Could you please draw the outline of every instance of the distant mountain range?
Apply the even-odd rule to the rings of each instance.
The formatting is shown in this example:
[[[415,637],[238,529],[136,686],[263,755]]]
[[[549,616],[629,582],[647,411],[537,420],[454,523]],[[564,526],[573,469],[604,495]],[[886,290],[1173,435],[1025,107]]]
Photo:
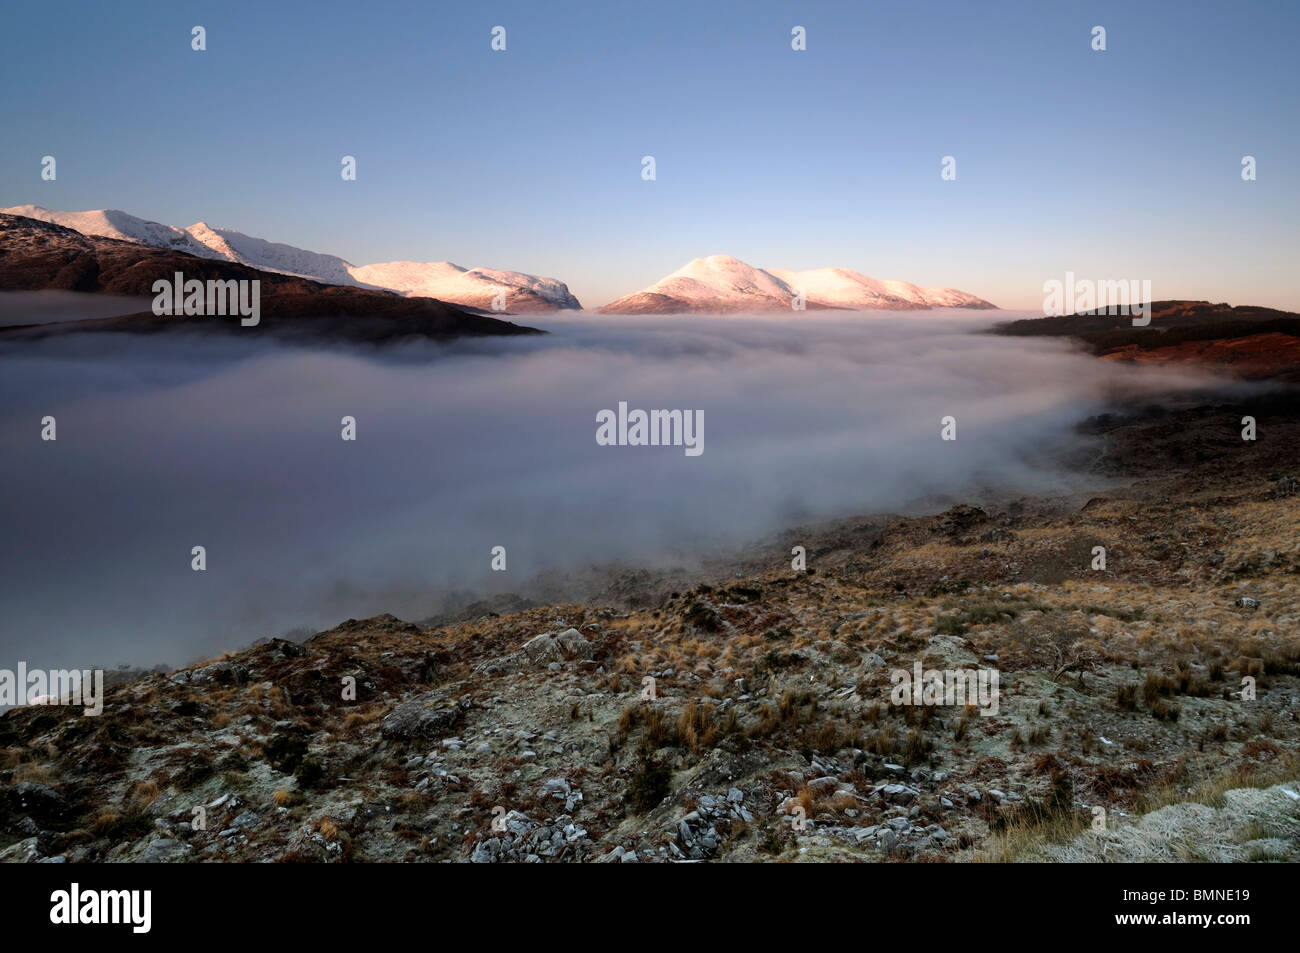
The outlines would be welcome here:
[[[619,299],[599,309],[604,314],[683,313],[745,313],[759,311],[792,311],[799,295],[808,310],[840,309],[847,310],[916,310],[938,308],[995,309],[995,305],[967,293],[947,288],[922,288],[904,281],[874,279],[847,269],[829,268],[800,271],[755,268],[731,256],[717,255],[695,259],[644,290]]]
[[[450,262],[396,261],[357,266],[339,257],[272,242],[201,222],[184,229],[151,221],[115,209],[64,213],[28,204],[0,210],[6,213],[60,225],[82,234],[136,243],[330,284],[387,290],[411,297],[425,297],[479,310],[529,314],[582,308],[562,281],[518,272],[484,268],[467,269]],[[800,294],[807,310],[919,310],[939,308],[994,309],[995,304],[952,288],[925,288],[898,280],[877,280],[848,269],[830,268],[807,270],[759,269],[726,255],[695,259],[644,290],[622,297],[598,310],[610,314],[701,313],[740,313],[760,311],[794,311],[792,304]]]
[[[535,313],[582,307],[561,281],[515,272],[481,268],[467,269],[453,263],[399,261],[357,266],[340,258],[254,237],[233,230],[213,227],[202,221],[185,229],[150,221],[116,210],[72,212],[55,211],[32,205],[3,208],[0,212],[57,224],[86,235],[121,240],[246,265],[260,270],[308,278],[323,283],[386,290],[413,297],[430,297],[452,304],[489,311],[498,310],[514,313]],[[496,298],[503,307],[493,307]]]
[[[0,213],[0,291],[14,291],[55,289],[154,298],[153,283],[182,273],[186,281],[256,281],[260,282],[260,323],[256,331],[241,326],[239,316],[159,315],[146,311],[112,317],[0,328],[0,341],[35,339],[73,333],[121,331],[139,333],[170,331],[258,334],[309,341],[343,341],[378,344],[411,339],[448,339],[469,335],[521,335],[541,332],[492,317],[470,313],[442,301],[347,285],[326,284],[289,274],[262,270],[211,256],[196,257],[186,249],[185,239],[173,235],[165,247],[90,235],[48,222]]]

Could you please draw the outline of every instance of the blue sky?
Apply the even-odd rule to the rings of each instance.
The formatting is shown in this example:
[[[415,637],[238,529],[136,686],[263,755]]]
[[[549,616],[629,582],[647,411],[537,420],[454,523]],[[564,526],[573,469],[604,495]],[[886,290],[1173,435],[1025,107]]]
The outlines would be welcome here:
[[[0,206],[32,203],[58,209],[117,208],[182,227],[200,220],[366,263],[396,259],[447,260],[558,277],[590,308],[650,283],[694,257],[725,252],[760,267],[850,267],[872,276],[962,288],[1006,307],[1039,307],[1043,282],[1073,270],[1079,277],[1150,279],[1155,297],[1205,298],[1300,309],[1293,276],[1300,244],[1299,4],[1292,2],[1113,2],[576,3],[39,3],[9,1],[0,15]],[[1258,159],[1258,182],[1240,180],[1241,156]],[[340,158],[357,156],[357,182],[340,180]],[[40,158],[57,157],[58,181],[41,181]],[[190,28],[207,28],[207,51],[190,50]],[[656,156],[658,181],[642,181],[640,159]],[[957,157],[957,181],[939,179],[944,155]],[[492,52],[490,30],[506,26],[507,52]],[[1106,26],[1108,51],[1090,49],[1090,30]],[[807,51],[789,48],[794,25],[807,28]]]

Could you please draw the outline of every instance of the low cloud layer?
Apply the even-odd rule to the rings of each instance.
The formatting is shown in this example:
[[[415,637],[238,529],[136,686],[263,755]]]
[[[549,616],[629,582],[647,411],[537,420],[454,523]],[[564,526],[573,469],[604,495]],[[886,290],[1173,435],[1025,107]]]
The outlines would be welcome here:
[[[53,290],[0,292],[0,327],[33,324],[42,324],[75,319],[102,318],[151,310],[152,299],[147,297],[91,294]]]
[[[1139,399],[1196,383],[1184,373],[1120,367],[1076,352],[1066,343],[979,335],[989,317],[925,315],[825,319],[653,319],[581,317],[546,319],[547,337],[414,346],[386,352],[290,349],[255,338],[89,336],[0,347],[0,523],[0,658],[49,665],[176,664],[298,627],[317,628],[386,611],[410,618],[428,616],[448,588],[509,592],[538,572],[613,560],[646,565],[677,564],[692,552],[728,548],[810,519],[901,507],[924,497],[991,487],[1039,493],[1079,485],[1068,474],[1042,464],[1043,451],[1075,441],[1070,428],[1110,399]],[[693,458],[678,447],[599,446],[596,414],[621,401],[633,408],[704,411],[704,453]],[[490,572],[490,550],[507,547],[508,572]],[[57,442],[40,441],[40,419],[57,417]],[[940,419],[957,417],[957,441],[940,441]],[[190,550],[206,546],[207,572],[190,571]],[[356,417],[357,441],[340,440],[340,418]]]

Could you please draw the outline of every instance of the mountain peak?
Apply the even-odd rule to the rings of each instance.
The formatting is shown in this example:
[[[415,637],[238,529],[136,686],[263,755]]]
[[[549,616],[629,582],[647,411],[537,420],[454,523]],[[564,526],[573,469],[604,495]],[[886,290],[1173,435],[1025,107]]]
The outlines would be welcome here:
[[[995,308],[992,304],[967,293],[947,288],[921,288],[902,281],[881,281],[840,266],[797,271],[774,268],[758,269],[732,256],[717,254],[695,259],[644,290],[621,298],[599,309],[603,313],[735,313],[792,310],[796,296],[802,295],[807,309],[874,310],[918,310],[938,308]]]
[[[271,272],[302,277],[327,284],[363,287],[393,291],[405,296],[434,298],[448,303],[487,310],[499,310],[504,291],[504,311],[533,313],[565,309],[581,309],[580,303],[559,280],[515,272],[481,268],[469,270],[450,262],[396,261],[358,267],[341,258],[259,238],[201,221],[185,229],[149,221],[119,210],[63,212],[26,204],[1,211],[66,227],[86,235],[116,239],[184,252],[202,258],[230,261]]]

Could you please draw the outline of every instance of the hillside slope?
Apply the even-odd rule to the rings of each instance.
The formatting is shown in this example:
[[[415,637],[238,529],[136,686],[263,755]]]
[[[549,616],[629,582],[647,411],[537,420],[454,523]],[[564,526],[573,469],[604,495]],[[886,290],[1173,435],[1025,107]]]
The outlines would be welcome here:
[[[29,706],[0,715],[0,818],[5,860],[625,862],[819,860],[965,860],[1030,855],[1046,860],[1095,859],[1094,807],[1107,811],[1106,859],[1197,859],[1176,850],[1223,831],[1233,860],[1295,859],[1297,810],[1272,784],[1294,791],[1300,771],[1300,649],[1293,624],[1300,611],[1300,400],[1278,393],[1249,405],[1272,423],[1263,439],[1245,449],[1233,430],[1244,407],[1227,403],[1106,415],[1088,424],[1104,445],[1092,471],[1112,488],[1089,499],[1020,499],[917,517],[869,516],[800,531],[745,556],[766,569],[728,571],[648,600],[655,577],[641,574],[642,594],[602,604],[558,604],[440,624],[407,623],[389,616],[347,621],[300,644],[281,639],[109,690],[104,715],[90,719],[64,707]],[[923,668],[998,670],[1002,697],[992,715],[955,705],[892,705],[893,673]],[[1264,805],[1249,831],[1241,813],[1176,812],[1173,823],[1142,817],[1207,785],[1264,792],[1228,801]],[[808,545],[809,573],[790,570],[789,538]],[[1155,830],[1176,830],[1177,841],[1149,854]],[[1239,695],[1245,675],[1257,679],[1258,697],[1246,704]],[[1108,568],[1092,570],[1093,545],[1109,548]]]
[[[137,332],[220,330],[302,338],[349,340],[382,343],[405,338],[451,338],[456,336],[541,333],[535,330],[492,318],[469,314],[443,302],[345,286],[333,286],[236,264],[120,240],[91,237],[61,226],[0,213],[0,290],[55,289],[153,297],[152,286],[157,279],[173,280],[178,271],[188,280],[259,280],[261,298],[261,323],[253,328],[241,328],[238,317],[158,317],[149,312],[102,319],[0,328],[0,340],[36,339],[73,333],[126,331]]]
[[[516,272],[482,268],[466,269],[452,263],[399,261],[357,266],[342,258],[274,242],[200,222],[185,229],[153,222],[114,209],[67,213],[24,204],[0,211],[67,227],[86,235],[144,244],[335,285],[354,285],[419,297],[430,297],[460,306],[511,313],[537,313],[582,307],[561,281]],[[494,302],[504,302],[504,307],[494,307]]]
[[[1148,325],[1134,326],[1130,315],[1113,315],[1098,311],[1061,316],[1023,319],[994,326],[992,333],[1014,336],[1042,336],[1069,337],[1082,342],[1091,352],[1106,359],[1149,364],[1191,364],[1250,379],[1275,379],[1300,383],[1300,314],[1267,308],[1183,300],[1153,301]]]

